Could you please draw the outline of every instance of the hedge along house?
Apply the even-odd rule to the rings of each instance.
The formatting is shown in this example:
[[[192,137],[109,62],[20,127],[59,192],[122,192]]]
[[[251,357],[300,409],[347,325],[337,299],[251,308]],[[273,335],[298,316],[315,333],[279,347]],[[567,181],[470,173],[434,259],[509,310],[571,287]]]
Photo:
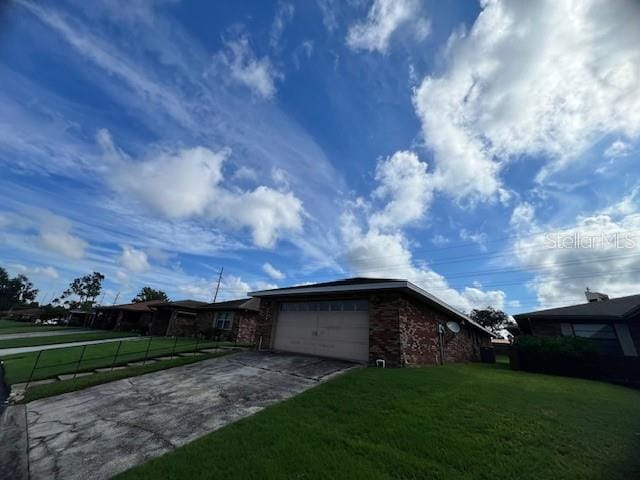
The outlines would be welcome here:
[[[514,316],[517,323],[523,333],[543,337],[575,336],[589,339],[596,344],[601,354],[605,357],[616,357],[637,358],[640,351],[640,295],[635,295],[611,299],[607,295],[595,292],[586,291],[587,303],[520,314]]]
[[[224,302],[210,303],[198,302],[194,304],[185,305],[185,302],[170,302],[177,305],[167,306],[163,305],[158,308],[158,314],[164,310],[173,310],[166,331],[166,336],[195,336],[214,337],[233,342],[250,344],[254,342],[256,328],[260,311],[260,300],[256,298],[244,298]]]
[[[256,332],[260,348],[314,355],[371,363],[383,360],[387,366],[399,366],[480,360],[480,347],[489,347],[493,334],[457,310],[407,280],[368,278],[354,278],[332,282],[253,292],[248,294],[261,300],[259,321]]]
[[[162,299],[142,302],[116,305],[96,307],[90,325],[95,328],[101,329],[125,331],[133,331],[145,334],[149,331],[149,328],[154,316],[155,306],[163,303]]]

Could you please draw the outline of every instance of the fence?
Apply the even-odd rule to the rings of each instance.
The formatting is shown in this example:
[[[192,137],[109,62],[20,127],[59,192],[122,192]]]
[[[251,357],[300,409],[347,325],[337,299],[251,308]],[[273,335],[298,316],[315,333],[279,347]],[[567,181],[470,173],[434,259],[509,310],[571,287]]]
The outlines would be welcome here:
[[[25,390],[31,382],[61,375],[71,375],[70,379],[74,380],[83,372],[91,370],[112,371],[117,367],[135,362],[137,366],[144,366],[149,361],[159,357],[166,357],[167,360],[176,358],[180,353],[187,353],[209,348],[232,347],[240,346],[235,342],[223,341],[220,335],[214,339],[151,337],[146,340],[125,340],[57,349],[41,350],[37,352],[35,359],[26,379]]]

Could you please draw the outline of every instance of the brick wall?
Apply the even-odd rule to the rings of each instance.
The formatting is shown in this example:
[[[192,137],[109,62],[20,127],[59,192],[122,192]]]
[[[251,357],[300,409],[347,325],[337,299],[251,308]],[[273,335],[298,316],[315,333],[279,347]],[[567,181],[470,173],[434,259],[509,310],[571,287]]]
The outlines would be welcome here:
[[[256,318],[255,335],[256,346],[261,340],[261,349],[267,349],[271,348],[273,324],[277,313],[277,309],[278,305],[276,301],[261,299],[259,313]]]
[[[455,321],[460,325],[461,331],[456,334],[445,328],[442,339],[444,346],[444,362],[480,361],[480,346],[490,346],[490,336],[479,331],[452,314],[442,313],[437,311],[428,305],[408,297],[400,297],[402,304],[400,312],[401,365],[413,365],[442,363],[442,352],[438,330],[438,324],[446,325],[446,321]]]
[[[233,336],[236,342],[252,344],[257,341],[256,333],[258,321],[259,312],[247,311],[238,311],[234,314],[233,327]]]
[[[377,359],[385,359],[387,366],[396,366],[401,365],[400,324],[400,320],[401,310],[404,304],[401,298],[396,294],[378,294],[369,296],[369,360],[373,365]]]

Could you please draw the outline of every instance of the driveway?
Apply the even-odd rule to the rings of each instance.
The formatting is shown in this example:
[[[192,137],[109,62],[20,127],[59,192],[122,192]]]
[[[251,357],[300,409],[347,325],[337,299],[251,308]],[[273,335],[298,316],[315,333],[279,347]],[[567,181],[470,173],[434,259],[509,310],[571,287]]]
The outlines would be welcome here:
[[[27,404],[29,468],[31,479],[105,479],[194,440],[225,425],[255,413],[268,406],[293,396],[353,366],[348,362],[295,355],[245,352],[102,385],[83,390]]]

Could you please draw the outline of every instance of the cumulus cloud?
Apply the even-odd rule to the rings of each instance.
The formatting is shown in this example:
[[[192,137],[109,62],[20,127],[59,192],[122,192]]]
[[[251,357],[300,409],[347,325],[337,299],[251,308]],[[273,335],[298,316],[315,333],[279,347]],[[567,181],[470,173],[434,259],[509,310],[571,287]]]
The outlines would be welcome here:
[[[55,215],[47,213],[43,213],[38,240],[41,246],[52,252],[74,259],[79,259],[84,257],[87,244],[83,239],[71,233],[71,222],[65,218]]]
[[[403,233],[399,231],[384,233],[376,229],[366,229],[359,225],[355,215],[351,212],[346,212],[342,218],[342,235],[347,247],[346,257],[350,267],[354,274],[370,277],[396,278],[407,279],[460,310],[469,311],[474,308],[483,308],[489,306],[503,309],[506,296],[502,290],[493,290],[485,291],[477,286],[467,287],[460,291],[453,288],[449,285],[445,277],[434,271],[426,265],[416,263],[413,258],[409,246],[409,242]]]
[[[371,193],[374,200],[385,200],[385,204],[377,209],[364,199],[354,202],[346,209],[341,218],[341,233],[345,248],[345,255],[349,268],[354,274],[371,277],[386,277],[407,279],[424,288],[453,306],[465,311],[490,305],[499,308],[503,308],[506,296],[501,290],[484,291],[481,286],[475,285],[459,290],[452,288],[444,277],[433,270],[426,264],[414,261],[403,227],[422,217],[431,197],[431,192],[426,164],[422,162],[412,152],[400,152],[378,163],[375,175],[379,186]]]
[[[150,266],[147,255],[145,252],[126,245],[122,246],[122,253],[119,259],[119,263],[126,269],[133,272],[140,273],[149,270]]]
[[[631,139],[640,135],[640,31],[637,27],[640,16],[640,4],[631,0],[618,2],[557,0],[522,2],[514,0],[484,1],[482,11],[469,32],[458,31],[449,39],[444,74],[426,77],[415,91],[414,104],[421,120],[424,137],[435,158],[434,180],[438,188],[459,199],[466,198],[477,200],[506,199],[508,195],[502,184],[500,173],[507,161],[529,155],[540,155],[549,161],[536,177],[542,183],[553,172],[567,165],[604,135],[619,134]]]
[[[243,36],[235,40],[231,40],[226,42],[224,50],[215,55],[214,60],[214,68],[223,67],[228,71],[231,79],[237,83],[243,85],[248,88],[256,95],[264,99],[271,99],[275,94],[277,90],[276,85],[276,81],[283,78],[282,73],[277,70],[268,57],[258,58],[251,47],[247,36]]]
[[[420,15],[420,4],[418,0],[374,0],[365,20],[355,24],[349,29],[346,40],[349,47],[355,50],[366,50],[372,52],[387,53],[392,35],[402,26],[409,25],[413,28],[415,36],[420,40],[428,35],[430,30],[430,23]]]
[[[377,163],[375,178],[380,184],[373,194],[375,198],[386,200],[384,209],[373,214],[370,221],[373,228],[380,228],[399,227],[422,218],[432,195],[430,177],[427,171],[427,163],[420,161],[415,153],[407,151],[399,151],[389,157]]]
[[[249,227],[254,244],[261,247],[273,247],[278,238],[289,233],[297,233],[302,230],[304,209],[301,201],[291,192],[285,189],[277,190],[264,186],[248,191],[223,186],[223,163],[229,154],[228,150],[214,152],[202,146],[173,152],[164,152],[143,161],[134,161],[125,157],[120,157],[112,162],[107,174],[113,188],[125,195],[131,196],[154,211],[172,219],[195,217],[212,220],[221,220],[234,227],[241,228]]]
[[[277,269],[272,265],[267,262],[263,264],[262,268],[264,272],[272,278],[277,280],[281,280],[285,278],[286,276],[283,272]]]
[[[575,224],[556,230],[545,229],[547,233],[520,238],[515,244],[516,257],[525,269],[531,268],[534,272],[534,278],[528,286],[536,293],[538,306],[543,308],[583,302],[586,287],[609,294],[614,297],[638,293],[638,273],[640,269],[640,214],[634,213],[626,215],[610,215],[600,214],[579,218]]]
[[[112,186],[117,190],[134,195],[155,211],[171,218],[181,218],[202,214],[214,196],[216,185],[223,179],[222,164],[229,152],[225,150],[216,153],[204,147],[197,147],[173,152],[161,153],[156,157],[143,161],[136,162],[126,161],[119,163],[110,174]]]

